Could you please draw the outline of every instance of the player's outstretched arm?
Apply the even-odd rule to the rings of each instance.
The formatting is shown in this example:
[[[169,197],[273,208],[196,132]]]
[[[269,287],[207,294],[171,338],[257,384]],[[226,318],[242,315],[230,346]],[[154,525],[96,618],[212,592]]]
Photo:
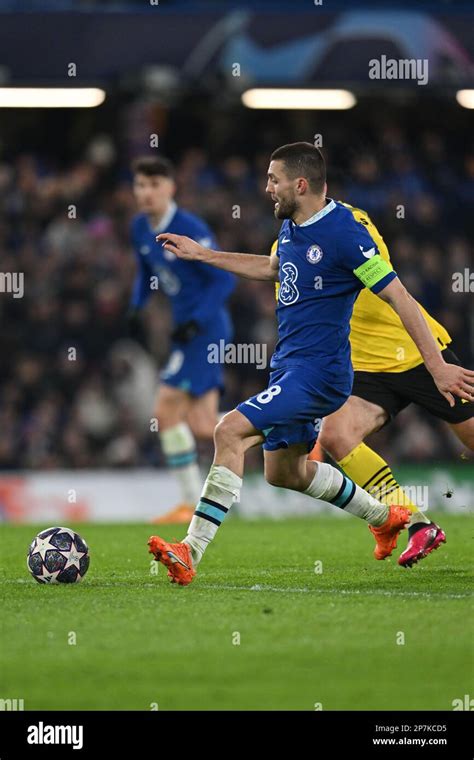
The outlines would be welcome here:
[[[162,244],[165,249],[173,253],[180,259],[199,261],[250,279],[278,281],[278,258],[275,254],[271,256],[239,253],[231,253],[211,250],[202,246],[190,238],[185,236],[168,233],[161,233],[156,238],[157,242]]]
[[[474,371],[452,364],[445,362],[422,313],[415,300],[408,292],[399,279],[395,278],[384,288],[377,295],[389,304],[396,311],[408,333],[417,346],[423,358],[425,364],[441,394],[448,400],[450,406],[454,406],[454,398],[453,394],[469,401],[474,401]]]

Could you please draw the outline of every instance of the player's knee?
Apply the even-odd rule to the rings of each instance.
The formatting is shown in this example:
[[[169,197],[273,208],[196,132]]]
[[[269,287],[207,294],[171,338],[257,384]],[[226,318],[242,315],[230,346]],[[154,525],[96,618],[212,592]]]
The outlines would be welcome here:
[[[157,408],[155,411],[155,416],[158,421],[159,426],[159,430],[162,432],[170,428],[174,427],[183,421],[183,415],[179,414],[177,410],[161,408]]]
[[[180,398],[174,398],[171,396],[165,399],[161,399],[156,403],[154,412],[155,416],[158,421],[160,430],[164,430],[174,426],[184,421],[186,417],[186,407]]]
[[[233,422],[230,415],[225,415],[216,426],[214,430],[214,442],[216,447],[230,446],[238,448],[242,440],[236,427]]]
[[[331,426],[326,429],[323,423],[323,427],[319,435],[318,440],[324,451],[335,461],[339,461],[345,457],[352,449],[353,447],[352,443],[344,433],[344,431],[335,427]]]

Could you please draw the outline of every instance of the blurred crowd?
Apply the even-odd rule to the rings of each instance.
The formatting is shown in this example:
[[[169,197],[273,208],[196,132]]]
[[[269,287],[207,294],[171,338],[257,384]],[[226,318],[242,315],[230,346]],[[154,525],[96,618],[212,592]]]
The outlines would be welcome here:
[[[127,165],[120,165],[106,138],[98,136],[78,160],[57,164],[38,153],[23,152],[0,164],[0,234],[1,272],[24,272],[24,298],[0,293],[0,468],[4,470],[162,465],[156,434],[149,431],[159,367],[165,363],[169,347],[170,317],[165,299],[158,293],[143,312],[143,339],[140,343],[129,339],[125,317],[136,266],[129,239],[129,221],[135,210]],[[453,143],[440,128],[411,133],[403,124],[389,123],[353,150],[335,129],[322,145],[329,167],[329,196],[360,206],[371,215],[388,244],[395,267],[408,289],[452,333],[454,349],[465,363],[472,365],[472,293],[452,291],[452,274],[471,268],[474,196],[474,150],[468,143]],[[279,229],[264,191],[269,152],[266,147],[250,156],[244,150],[213,160],[205,149],[195,147],[182,151],[176,158],[179,204],[205,217],[214,229],[222,249],[266,254]],[[393,426],[377,434],[378,449],[393,462],[453,459],[460,456],[460,447],[444,425],[412,407],[401,414]],[[230,301],[235,324],[235,343],[267,343],[269,357],[276,341],[273,284],[242,280]],[[266,385],[267,372],[250,365],[227,365],[222,409],[228,409]]]

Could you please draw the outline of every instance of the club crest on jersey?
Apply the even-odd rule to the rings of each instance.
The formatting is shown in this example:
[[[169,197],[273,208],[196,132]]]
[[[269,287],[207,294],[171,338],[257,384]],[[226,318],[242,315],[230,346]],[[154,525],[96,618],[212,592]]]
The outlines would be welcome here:
[[[295,284],[298,277],[298,268],[291,262],[285,262],[281,267],[279,297],[279,301],[285,306],[290,305],[297,301],[299,297],[299,291]]]
[[[322,259],[323,255],[323,251],[320,246],[315,244],[309,247],[306,253],[306,257],[309,263],[314,264],[318,263]]]

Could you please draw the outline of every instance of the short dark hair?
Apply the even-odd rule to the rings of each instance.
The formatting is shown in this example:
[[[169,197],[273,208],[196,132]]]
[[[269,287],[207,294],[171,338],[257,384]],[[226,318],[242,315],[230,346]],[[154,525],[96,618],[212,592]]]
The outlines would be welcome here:
[[[157,176],[174,177],[174,168],[172,162],[162,156],[142,156],[135,159],[132,163],[132,171],[134,175],[138,174],[142,174],[148,177]]]
[[[284,145],[274,150],[271,156],[271,160],[279,160],[284,162],[286,171],[288,175],[291,179],[301,176],[308,180],[311,191],[317,195],[323,192],[326,179],[326,170],[324,158],[319,148],[308,142],[298,142]]]

